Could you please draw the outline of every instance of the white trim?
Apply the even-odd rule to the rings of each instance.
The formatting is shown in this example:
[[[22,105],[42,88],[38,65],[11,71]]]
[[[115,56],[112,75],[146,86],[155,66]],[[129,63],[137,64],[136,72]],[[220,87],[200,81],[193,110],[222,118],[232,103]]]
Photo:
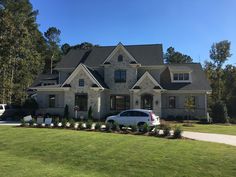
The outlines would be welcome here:
[[[101,85],[92,74],[84,64],[79,64],[71,74],[62,85],[61,87],[62,87],[66,84],[69,84],[74,78],[78,73],[81,68],[87,75],[90,79],[100,87],[103,89],[104,89]]]
[[[172,72],[170,71],[171,78],[171,82],[174,83],[192,83],[192,76],[191,72],[185,72],[187,71],[183,72],[185,71],[181,72],[177,71],[179,72]],[[174,74],[184,74],[187,73],[189,74],[189,80],[174,80]]]
[[[212,91],[210,90],[166,90],[165,93],[207,93],[207,94]]]
[[[70,90],[70,87],[57,87],[53,88],[41,87],[31,87],[28,89],[31,89],[39,91],[65,91]]]
[[[153,82],[155,86],[159,86],[161,89],[162,91],[163,89],[159,83],[154,79],[148,71],[146,71],[142,76],[135,84],[131,89],[131,90],[135,88],[134,87],[139,85],[144,79],[146,77],[147,77]]]
[[[137,63],[138,63],[135,59],[127,50],[123,45],[120,41],[117,46],[115,48],[105,60],[103,63],[104,66],[105,62],[107,62],[116,54],[119,49],[122,49],[125,53],[131,60],[136,62]]]

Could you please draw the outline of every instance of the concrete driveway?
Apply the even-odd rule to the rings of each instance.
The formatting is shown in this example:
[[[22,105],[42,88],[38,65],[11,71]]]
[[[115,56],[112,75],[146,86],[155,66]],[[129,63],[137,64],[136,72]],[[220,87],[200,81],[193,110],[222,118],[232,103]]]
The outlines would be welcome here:
[[[210,133],[206,133],[192,132],[184,131],[182,135],[184,137],[196,140],[206,141],[211,142],[222,143],[230,145],[236,146],[236,136],[232,135],[216,134]]]

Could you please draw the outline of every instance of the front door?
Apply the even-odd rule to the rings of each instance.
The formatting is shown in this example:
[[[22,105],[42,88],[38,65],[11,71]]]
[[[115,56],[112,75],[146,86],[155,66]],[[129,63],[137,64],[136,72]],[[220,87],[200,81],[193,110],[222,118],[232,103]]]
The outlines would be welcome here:
[[[153,95],[149,94],[145,94],[141,96],[141,108],[144,109],[152,110],[153,108]]]

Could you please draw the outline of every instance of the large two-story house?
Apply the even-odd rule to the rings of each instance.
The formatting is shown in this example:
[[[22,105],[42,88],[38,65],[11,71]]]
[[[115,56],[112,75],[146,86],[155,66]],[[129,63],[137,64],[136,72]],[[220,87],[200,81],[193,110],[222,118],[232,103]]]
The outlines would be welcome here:
[[[133,108],[152,109],[155,113],[161,117],[184,115],[189,114],[186,108],[186,101],[191,97],[192,102],[194,109],[191,114],[196,117],[206,117],[207,113],[207,95],[211,90],[208,82],[200,63],[182,64],[164,64],[163,59],[162,44],[142,45],[124,45],[120,43],[116,46],[97,46],[90,49],[71,49],[68,54],[64,56],[54,69],[58,73],[49,75],[41,74],[31,88],[35,90],[37,94],[37,101],[39,106],[38,113],[45,114],[47,113],[63,115],[65,106],[68,105],[70,117],[82,117],[86,118],[89,107],[92,108],[94,118],[103,118],[106,114]]]

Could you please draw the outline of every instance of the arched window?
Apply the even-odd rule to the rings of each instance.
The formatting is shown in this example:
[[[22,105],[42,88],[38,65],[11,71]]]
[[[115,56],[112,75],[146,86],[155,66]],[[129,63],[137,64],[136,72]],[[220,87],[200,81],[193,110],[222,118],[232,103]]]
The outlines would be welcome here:
[[[120,55],[118,57],[118,62],[122,62],[123,61],[123,57],[124,56]]]

